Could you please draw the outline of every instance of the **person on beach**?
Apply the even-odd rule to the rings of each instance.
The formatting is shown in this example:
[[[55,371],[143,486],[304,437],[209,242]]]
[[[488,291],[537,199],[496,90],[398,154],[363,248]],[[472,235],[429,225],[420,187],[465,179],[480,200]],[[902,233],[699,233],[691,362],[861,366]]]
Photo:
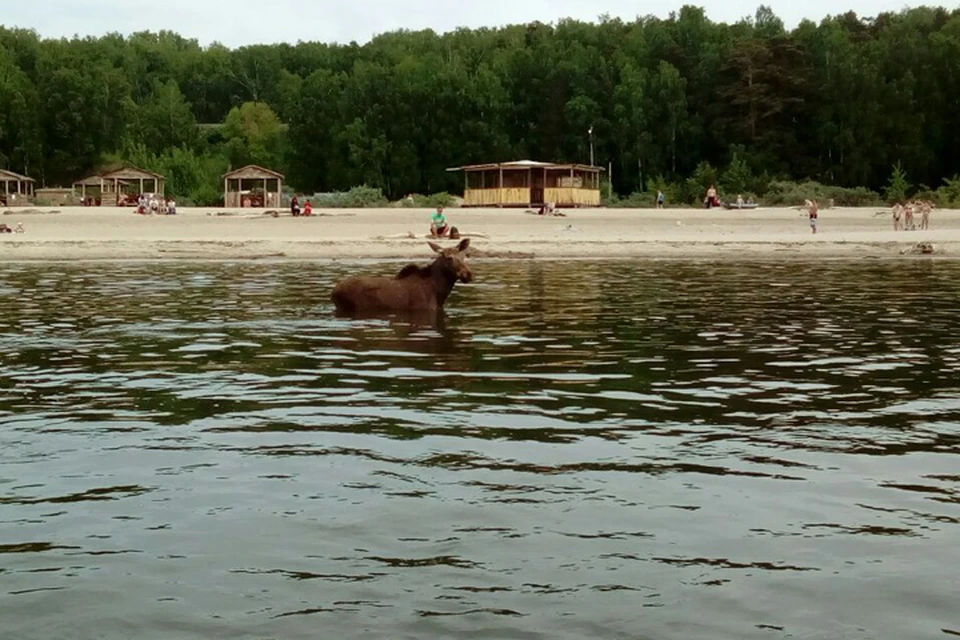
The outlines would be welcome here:
[[[300,214],[300,207],[298,198],[295,194],[291,200],[291,212],[294,217],[298,217]]]
[[[304,205],[303,214],[305,216],[312,216],[313,212],[312,204],[310,200],[307,200]]]
[[[908,202],[904,207],[904,230],[915,230],[914,219],[914,204]]]
[[[443,237],[447,235],[449,231],[449,224],[444,214],[444,210],[442,206],[436,208],[436,212],[431,216],[430,235],[436,238]]]
[[[159,202],[155,194],[151,196],[149,203],[149,207],[151,214],[157,214],[159,211]]]
[[[176,204],[175,200],[171,196],[171,198],[167,200],[167,215],[176,215]]]
[[[665,196],[662,190],[658,190],[657,195],[656,203],[657,209],[663,209],[664,204],[665,200]]]
[[[808,200],[808,215],[812,232],[813,234],[817,234],[818,208],[818,202],[815,200]]]
[[[900,230],[901,226],[901,206],[899,203],[895,203],[892,208],[893,229],[896,231]]]
[[[932,206],[931,202],[922,202],[920,211],[921,217],[920,229],[925,230],[929,229],[929,223]]]
[[[706,192],[706,196],[704,201],[706,209],[707,208],[715,207],[719,206],[719,202],[718,198],[717,191],[714,185],[710,185]]]

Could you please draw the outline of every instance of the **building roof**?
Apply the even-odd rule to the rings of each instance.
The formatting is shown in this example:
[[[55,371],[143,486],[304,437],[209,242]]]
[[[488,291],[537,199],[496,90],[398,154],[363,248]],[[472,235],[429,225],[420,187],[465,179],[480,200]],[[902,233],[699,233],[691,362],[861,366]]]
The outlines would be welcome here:
[[[99,186],[102,180],[111,180],[115,179],[124,180],[155,179],[163,180],[164,176],[160,174],[148,171],[128,164],[127,166],[97,174],[92,175],[80,180],[73,182],[73,185]]]
[[[285,179],[283,174],[264,168],[260,166],[251,164],[226,173],[221,177],[226,178],[242,179],[271,178]]]
[[[33,178],[8,170],[0,169],[0,179],[6,180],[10,180],[30,182],[36,182]]]
[[[562,164],[529,160],[517,160],[507,162],[470,165],[448,168],[447,171],[471,171],[501,169],[527,169],[540,168],[558,170],[567,170],[574,169],[579,170],[600,172],[605,170],[601,167],[573,163],[571,164]]]
[[[164,179],[163,175],[136,167],[132,165],[126,165],[124,167],[103,173],[99,177],[106,179],[134,179],[147,178]]]

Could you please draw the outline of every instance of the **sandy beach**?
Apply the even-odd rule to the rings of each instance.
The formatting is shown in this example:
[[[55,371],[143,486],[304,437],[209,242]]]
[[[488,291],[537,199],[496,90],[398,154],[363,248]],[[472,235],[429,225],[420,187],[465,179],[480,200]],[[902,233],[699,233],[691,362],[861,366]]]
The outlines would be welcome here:
[[[878,207],[829,209],[820,212],[818,234],[812,235],[805,213],[795,208],[765,208],[747,212],[695,209],[594,209],[564,210],[564,216],[539,216],[516,209],[447,209],[448,219],[466,236],[471,236],[477,257],[510,258],[726,258],[809,259],[912,258],[911,248],[920,241],[934,244],[936,258],[960,258],[960,210],[934,210],[929,231],[893,231],[889,212]],[[319,216],[294,218],[287,213],[275,218],[253,209],[181,209],[177,216],[141,216],[127,208],[5,208],[0,221],[12,227],[22,222],[23,234],[0,234],[0,261],[127,260],[221,260],[426,259],[432,254],[426,244],[430,210],[397,208],[319,211]]]

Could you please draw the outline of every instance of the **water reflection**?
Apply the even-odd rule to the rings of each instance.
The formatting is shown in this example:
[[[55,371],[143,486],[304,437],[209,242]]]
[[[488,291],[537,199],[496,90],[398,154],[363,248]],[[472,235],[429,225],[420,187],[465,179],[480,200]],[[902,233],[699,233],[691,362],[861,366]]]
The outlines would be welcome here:
[[[325,632],[343,636],[628,637],[937,637],[956,632],[954,567],[960,560],[960,477],[955,470],[960,444],[960,345],[955,332],[960,266],[942,262],[790,264],[628,263],[478,263],[475,283],[457,289],[439,318],[337,318],[328,302],[329,290],[346,269],[341,266],[265,264],[24,266],[8,268],[0,297],[0,632],[16,639],[79,635],[158,637],[298,637]]]

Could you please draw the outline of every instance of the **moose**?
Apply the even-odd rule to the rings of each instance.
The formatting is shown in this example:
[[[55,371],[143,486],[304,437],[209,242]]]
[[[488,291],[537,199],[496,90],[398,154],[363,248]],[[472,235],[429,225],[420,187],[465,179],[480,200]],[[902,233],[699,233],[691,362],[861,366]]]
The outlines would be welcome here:
[[[440,311],[457,281],[468,283],[472,280],[472,274],[466,262],[466,252],[470,243],[470,239],[464,239],[456,247],[444,248],[432,242],[427,243],[438,256],[429,266],[407,265],[393,277],[356,276],[347,278],[338,283],[332,293],[331,298],[335,305],[337,313],[343,315],[359,315],[381,313],[419,313]]]

